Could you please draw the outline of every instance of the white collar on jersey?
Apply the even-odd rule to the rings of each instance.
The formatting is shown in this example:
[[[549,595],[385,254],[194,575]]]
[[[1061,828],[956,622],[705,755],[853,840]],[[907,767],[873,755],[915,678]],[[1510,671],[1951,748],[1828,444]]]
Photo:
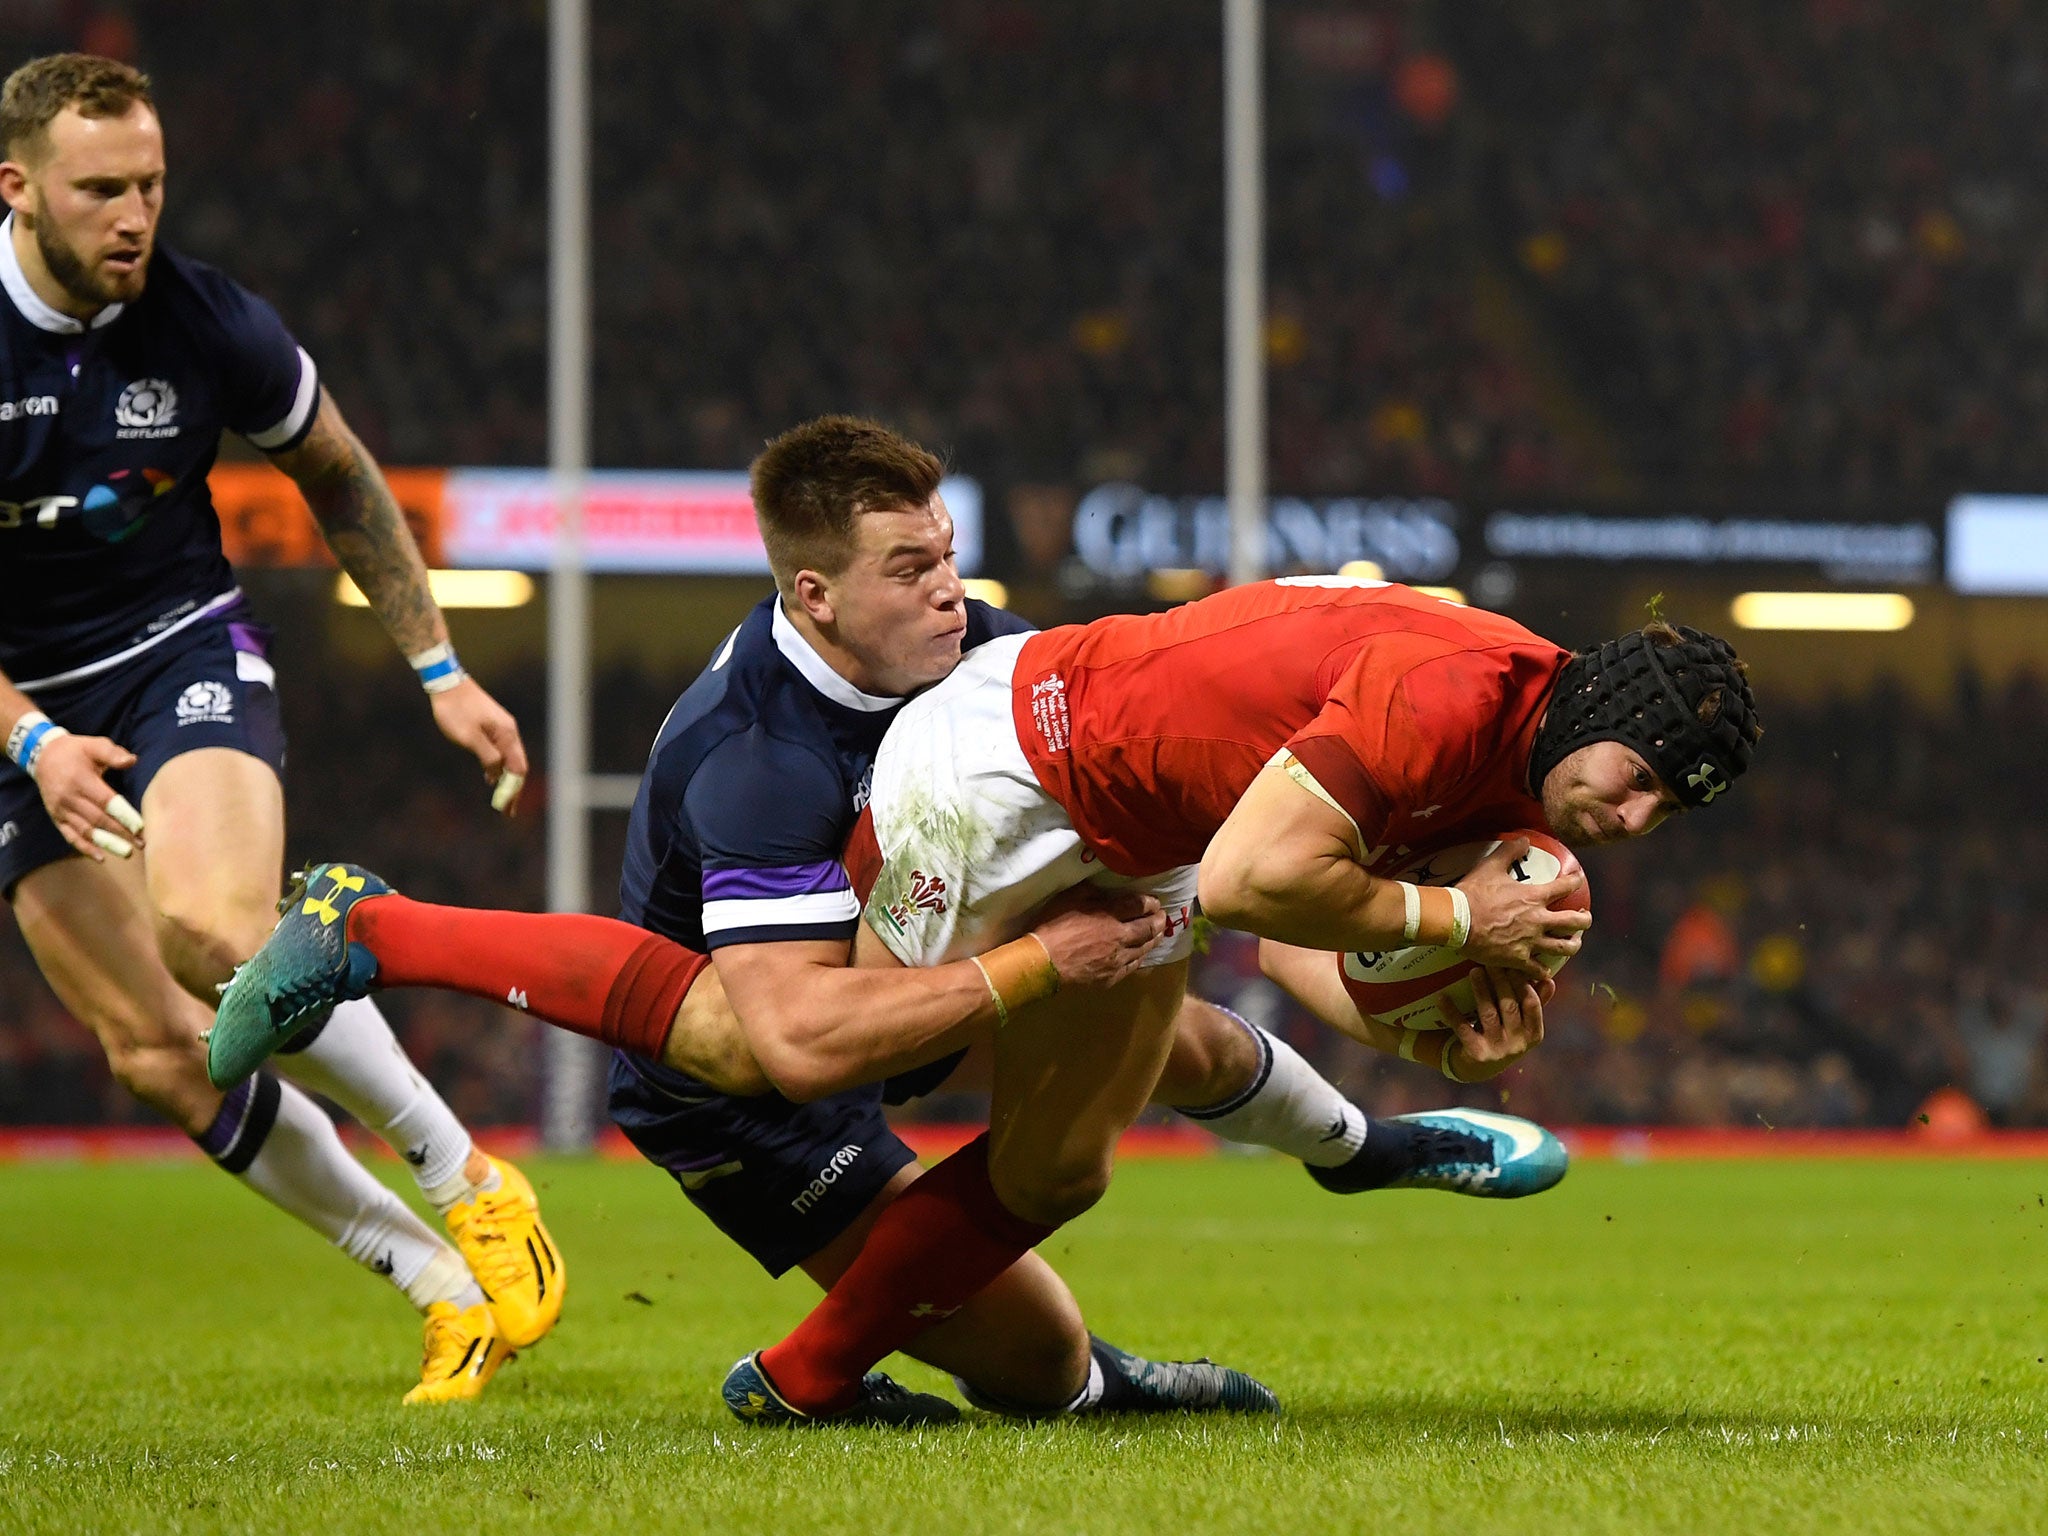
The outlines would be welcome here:
[[[0,223],[0,285],[21,315],[40,330],[57,334],[77,334],[109,324],[123,312],[126,304],[118,302],[107,305],[87,324],[52,307],[34,291],[22,267],[12,241],[14,218],[11,212]]]
[[[900,698],[875,696],[861,691],[834,670],[794,626],[778,597],[773,608],[772,633],[777,647],[815,689],[836,705],[862,712],[877,712],[895,708],[905,701]]]

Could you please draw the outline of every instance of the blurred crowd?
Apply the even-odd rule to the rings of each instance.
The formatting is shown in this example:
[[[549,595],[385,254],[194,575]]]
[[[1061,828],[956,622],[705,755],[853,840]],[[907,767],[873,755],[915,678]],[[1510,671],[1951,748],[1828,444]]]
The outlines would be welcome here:
[[[1459,1093],[1432,1072],[1369,1052],[1319,1027],[1258,975],[1255,944],[1219,933],[1197,968],[1196,989],[1284,1033],[1369,1107],[1391,1113],[1462,1099],[1562,1123],[1659,1123],[1783,1127],[1912,1124],[1938,1089],[1959,1092],[1997,1124],[2047,1124],[2048,840],[2032,802],[2032,767],[2048,755],[2048,688],[2026,677],[1995,691],[1963,681],[1949,707],[1936,711],[1888,691],[1811,708],[1774,704],[1758,770],[1710,814],[1680,816],[1642,843],[1588,855],[1596,924],[1586,949],[1563,974],[1543,1047],[1497,1083]],[[324,663],[313,645],[286,635],[279,650],[288,728],[292,858],[357,858],[420,898],[534,910],[543,906],[544,778],[532,785],[527,817],[508,825],[489,815],[471,763],[435,736],[415,688],[396,666],[351,671],[348,688],[316,687]],[[0,919],[0,1123],[148,1121],[110,1082],[91,1039],[59,1008]],[[512,1011],[464,998],[405,992],[384,999],[410,1050],[466,1117],[480,1123],[530,1122],[539,1104],[540,1025]],[[598,679],[596,760],[611,771],[633,769],[685,679],[626,670]],[[537,668],[490,680],[537,740],[545,726]],[[610,906],[624,818],[597,821],[593,906]]]
[[[1608,441],[1649,488],[1886,499],[2048,482],[2048,202],[2032,172],[2048,150],[2048,9],[2007,0],[1938,12],[1905,0],[1721,0],[1689,7],[1581,0],[1483,7],[1424,0],[1270,0],[1266,89],[1272,482],[1285,491],[1536,495],[1587,490]],[[1162,491],[1214,492],[1222,482],[1222,134],[1219,9],[1157,0],[757,0],[744,6],[611,0],[593,8],[594,458],[608,466],[733,467],[790,421],[829,409],[872,411],[951,451],[959,467],[1012,487],[1128,477]],[[1550,1038],[1531,1064],[1469,1097],[1558,1121],[1789,1125],[1909,1124],[1948,1085],[1999,1122],[2048,1123],[2043,833],[2025,790],[2048,748],[2036,683],[1989,691],[1965,680],[1942,710],[1889,694],[1773,711],[1760,772],[1723,806],[1590,860],[1598,927],[1551,1009]],[[364,0],[277,11],[249,0],[14,0],[0,8],[0,55],[76,46],[134,59],[155,74],[172,156],[166,238],[225,266],[275,300],[370,446],[391,463],[534,464],[546,458],[546,8]],[[356,856],[427,898],[534,908],[543,900],[538,822],[496,824],[403,674],[390,667],[336,689],[287,688],[293,855]],[[0,920],[0,1122],[139,1119]],[[420,995],[390,1001],[410,1047],[471,1120],[528,1120],[537,1102],[537,1025],[481,1003]],[[1203,965],[1202,988],[1287,1031],[1377,1109],[1442,1102],[1443,1081],[1330,1039],[1260,981],[1250,946],[1222,935]],[[684,677],[605,677],[596,714],[606,767],[633,768]],[[493,679],[540,739],[539,674]],[[333,664],[287,633],[286,678]],[[617,868],[616,817],[598,833],[598,868]]]
[[[2048,134],[2048,9],[2016,0],[1937,8],[1902,0],[1722,0],[1686,6],[1550,0],[1537,4],[1446,8],[1493,140],[1488,204],[1500,244],[1512,247],[1599,405],[1623,429],[1650,484],[1884,499],[1900,495],[2039,487],[2048,477],[2048,449],[2038,428],[2048,401],[2048,213],[2038,170]]]
[[[2048,475],[2048,203],[2037,186],[2048,94],[2048,11],[2009,0],[1938,12],[1905,0],[1720,0],[1698,7],[1595,0],[1479,7],[1434,0],[1274,0],[1268,7],[1266,106],[1272,482],[1291,493],[1586,494],[1610,452],[1648,489],[1888,497],[2037,485]],[[766,0],[744,6],[614,0],[594,10],[591,210],[595,257],[595,456],[611,466],[738,467],[768,434],[825,409],[872,411],[940,445],[982,478],[1063,483],[1125,477],[1174,493],[1221,486],[1222,129],[1219,12],[1161,0]],[[229,267],[276,300],[375,449],[397,462],[525,464],[545,458],[546,49],[544,8],[357,0],[308,8],[286,29],[256,0],[17,0],[0,10],[0,53],[82,45],[133,57],[156,74],[173,156],[168,237]]]
[[[1220,13],[1161,0],[928,3],[924,0],[769,0],[744,6],[621,0],[593,8],[591,210],[594,256],[595,460],[613,466],[736,468],[792,421],[833,409],[871,411],[940,445],[977,476],[1060,482],[1123,476],[1169,491],[1216,491],[1222,480]],[[232,271],[274,300],[373,449],[396,463],[527,464],[545,460],[546,50],[543,7],[359,0],[308,8],[283,29],[259,0],[24,0],[0,9],[0,53],[82,45],[131,56],[155,75],[172,156],[166,237]],[[1484,257],[1473,214],[1479,177],[1453,72],[1409,42],[1406,5],[1384,0],[1333,30],[1317,9],[1278,5],[1269,106],[1274,478],[1297,493],[1538,491],[1570,484],[1573,456],[1545,422],[1521,359],[1488,330],[1474,295]]]

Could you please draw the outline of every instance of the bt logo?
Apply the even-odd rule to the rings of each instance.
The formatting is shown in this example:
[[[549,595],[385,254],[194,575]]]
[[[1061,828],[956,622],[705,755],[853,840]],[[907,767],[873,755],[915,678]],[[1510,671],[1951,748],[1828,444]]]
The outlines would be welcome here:
[[[66,512],[81,511],[80,524],[95,540],[110,544],[123,542],[141,530],[158,500],[176,487],[176,477],[162,470],[147,467],[139,470],[116,470],[81,497],[65,494],[38,497],[20,502],[0,501],[0,532],[31,526],[43,530],[55,530]]]

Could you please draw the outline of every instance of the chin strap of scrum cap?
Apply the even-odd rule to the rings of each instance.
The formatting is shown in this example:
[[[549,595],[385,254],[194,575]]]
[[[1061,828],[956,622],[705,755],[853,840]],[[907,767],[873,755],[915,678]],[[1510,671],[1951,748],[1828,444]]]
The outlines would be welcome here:
[[[1754,695],[1728,643],[1696,629],[1678,625],[1679,645],[1659,645],[1640,630],[1571,657],[1566,663],[1535,741],[1530,768],[1531,787],[1539,793],[1546,774],[1573,751],[1597,741],[1619,741],[1635,750],[1688,808],[1709,805],[1749,767],[1759,729]],[[1701,704],[1718,691],[1719,701],[1710,721],[1700,719]]]

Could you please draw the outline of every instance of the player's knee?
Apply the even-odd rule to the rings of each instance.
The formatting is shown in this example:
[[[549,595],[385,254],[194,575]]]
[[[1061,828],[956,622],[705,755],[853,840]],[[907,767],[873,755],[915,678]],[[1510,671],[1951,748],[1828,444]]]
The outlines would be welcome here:
[[[1057,1226],[1077,1218],[1098,1203],[1109,1187],[1113,1165],[1107,1154],[1099,1158],[1071,1157],[1033,1167],[1005,1168],[993,1162],[990,1171],[991,1183],[1001,1203],[1015,1215],[1043,1225]]]
[[[1087,1331],[1076,1321],[1076,1326],[1065,1333],[1015,1341],[1008,1357],[990,1368],[988,1380],[970,1379],[1003,1402],[1038,1412],[1056,1412],[1072,1402],[1089,1375],[1089,1347]]]
[[[138,1038],[140,1032],[124,1031],[101,1036],[111,1076],[130,1094],[190,1129],[195,1118],[203,1127],[209,1101],[215,1097],[208,1086],[203,1051],[195,1037],[190,1043],[176,1040]]]
[[[156,901],[156,928],[160,955],[182,985],[196,992],[227,979],[236,963],[254,953],[267,936],[274,915],[266,903],[200,889],[171,891],[159,894]]]
[[[1260,1057],[1252,1035],[1237,1019],[1218,1007],[1191,998],[1181,1009],[1171,1050],[1154,1092],[1154,1102],[1180,1107],[1203,1107],[1221,1102],[1245,1090],[1257,1076]]]

